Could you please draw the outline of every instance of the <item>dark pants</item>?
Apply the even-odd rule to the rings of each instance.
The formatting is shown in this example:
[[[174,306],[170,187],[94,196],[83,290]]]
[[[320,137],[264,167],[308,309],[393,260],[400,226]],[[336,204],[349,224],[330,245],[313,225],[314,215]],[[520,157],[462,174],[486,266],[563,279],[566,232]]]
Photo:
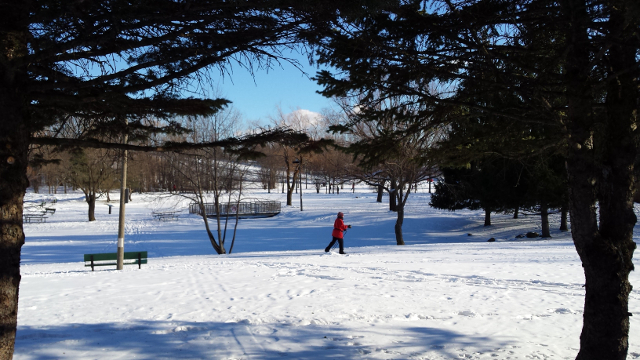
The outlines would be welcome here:
[[[340,238],[334,237],[333,238],[331,242],[327,247],[325,250],[327,252],[334,246],[336,241],[338,241],[340,250],[338,251],[341,253],[345,252],[344,251],[344,240]]]

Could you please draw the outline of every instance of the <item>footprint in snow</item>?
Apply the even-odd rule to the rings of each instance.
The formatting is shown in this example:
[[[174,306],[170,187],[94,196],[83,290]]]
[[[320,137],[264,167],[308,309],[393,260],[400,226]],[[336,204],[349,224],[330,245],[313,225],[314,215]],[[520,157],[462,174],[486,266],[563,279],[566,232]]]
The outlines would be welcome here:
[[[470,317],[474,317],[477,315],[474,312],[467,310],[463,311],[458,312],[458,315]]]
[[[571,310],[566,308],[559,308],[552,311],[558,314],[573,314],[575,313]]]

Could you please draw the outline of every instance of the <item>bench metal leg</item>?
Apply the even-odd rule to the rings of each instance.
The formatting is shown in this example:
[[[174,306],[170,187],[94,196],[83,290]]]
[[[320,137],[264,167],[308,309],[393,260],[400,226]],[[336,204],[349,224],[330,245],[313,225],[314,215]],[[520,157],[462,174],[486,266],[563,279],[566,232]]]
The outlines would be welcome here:
[[[139,269],[141,269],[141,253],[138,253],[138,259]]]
[[[95,256],[91,255],[91,268],[93,272],[94,270],[94,257]]]

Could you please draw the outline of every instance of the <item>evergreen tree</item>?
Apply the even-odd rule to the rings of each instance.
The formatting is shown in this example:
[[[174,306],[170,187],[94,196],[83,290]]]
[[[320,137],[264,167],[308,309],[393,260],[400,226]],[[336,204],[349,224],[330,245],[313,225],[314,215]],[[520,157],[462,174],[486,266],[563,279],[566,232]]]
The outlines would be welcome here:
[[[442,172],[444,176],[443,182],[436,184],[436,190],[431,199],[430,205],[435,208],[453,211],[466,208],[471,210],[482,209],[486,212],[484,226],[491,226],[491,212],[511,212],[526,206],[527,179],[522,174],[517,162],[508,160],[497,156],[493,156],[469,163],[469,168],[444,168]]]
[[[543,124],[556,129],[558,142],[536,141],[535,151],[553,147],[563,148],[568,175],[573,240],[584,267],[586,283],[584,320],[577,359],[625,359],[628,349],[629,320],[628,297],[631,287],[627,278],[633,267],[632,258],[636,245],[633,240],[633,229],[636,221],[632,203],[634,162],[638,153],[637,131],[640,67],[638,56],[640,49],[640,7],[635,0],[598,1],[570,0],[555,2],[544,0],[509,1],[417,1],[407,0],[394,7],[352,20],[348,18],[315,30],[315,34],[309,37],[320,47],[320,61],[336,68],[335,75],[328,71],[321,72],[317,78],[327,96],[359,95],[366,99],[393,96],[411,96],[413,101],[425,102],[430,113],[443,122],[461,114],[460,106],[467,106],[482,112],[497,130],[516,123]],[[453,96],[464,80],[494,92],[501,90],[516,95],[519,101],[508,105],[468,103]],[[363,109],[373,119],[376,107],[370,106]],[[433,121],[415,127],[417,132],[433,125]],[[491,75],[486,77],[478,76],[479,71]],[[515,148],[520,153],[528,149]]]
[[[108,148],[149,151],[162,151],[222,146],[227,150],[253,155],[253,146],[271,141],[297,141],[306,137],[278,129],[243,138],[232,138],[210,143],[154,143],[152,135],[158,133],[180,133],[185,130],[170,119],[174,116],[195,115],[212,115],[228,102],[222,99],[186,98],[180,92],[191,85],[208,83],[208,71],[215,70],[228,75],[232,64],[251,69],[268,67],[281,59],[282,46],[292,46],[297,42],[296,33],[308,21],[333,12],[334,1],[315,8],[307,1],[294,2],[253,0],[239,1],[207,0],[192,2],[166,0],[140,1],[107,0],[67,1],[35,0],[31,1],[3,1],[0,5],[0,110],[3,115],[0,123],[0,266],[0,359],[12,358],[17,319],[20,249],[24,242],[22,223],[23,197],[28,184],[27,175],[29,146],[36,144],[62,146]],[[86,126],[83,132],[62,136],[70,118],[81,120]],[[122,144],[119,139],[128,134],[130,144]],[[188,90],[202,90],[195,86]]]
[[[464,209],[476,210],[481,208],[479,201],[472,196],[473,191],[471,188],[471,184],[467,179],[472,178],[472,170],[464,168],[441,168],[442,175],[441,180],[435,184],[435,192],[431,195],[430,206],[439,209],[454,211]]]
[[[549,210],[556,209],[561,209],[565,204],[565,200],[568,195],[568,191],[566,171],[564,167],[565,159],[563,156],[558,155],[546,157],[539,157],[535,159],[531,167],[532,171],[528,197],[536,206],[540,213],[541,217],[542,237],[545,238],[551,237],[548,218]]]

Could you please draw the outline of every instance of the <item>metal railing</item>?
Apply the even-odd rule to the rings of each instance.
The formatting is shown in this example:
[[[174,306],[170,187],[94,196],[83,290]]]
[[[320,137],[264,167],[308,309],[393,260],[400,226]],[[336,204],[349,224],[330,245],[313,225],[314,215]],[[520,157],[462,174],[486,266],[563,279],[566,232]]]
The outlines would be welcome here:
[[[236,216],[237,213],[239,217],[267,217],[274,216],[281,212],[281,203],[278,201],[250,201],[252,202],[228,203],[219,203],[220,216]],[[213,217],[217,216],[216,208],[214,203],[205,203],[204,206],[207,217]],[[201,208],[198,203],[191,203],[189,207],[189,212],[192,214],[197,214],[202,216]]]

